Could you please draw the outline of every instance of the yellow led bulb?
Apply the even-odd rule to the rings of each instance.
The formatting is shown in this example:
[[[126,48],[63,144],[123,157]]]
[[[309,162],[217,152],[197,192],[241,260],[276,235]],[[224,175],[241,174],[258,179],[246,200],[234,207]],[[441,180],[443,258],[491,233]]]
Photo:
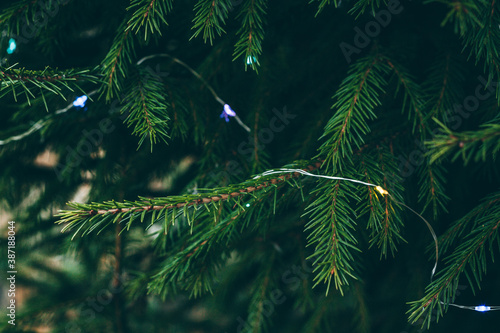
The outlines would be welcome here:
[[[380,186],[376,186],[375,189],[379,192],[384,196],[384,195],[389,194],[387,191]]]

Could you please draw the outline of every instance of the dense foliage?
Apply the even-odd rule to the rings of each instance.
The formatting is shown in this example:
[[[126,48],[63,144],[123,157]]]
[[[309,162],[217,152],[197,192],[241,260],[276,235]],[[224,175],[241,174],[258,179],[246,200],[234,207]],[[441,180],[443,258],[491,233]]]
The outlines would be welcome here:
[[[0,179],[1,229],[6,229],[8,220],[16,223],[17,310],[15,327],[2,320],[4,331],[55,332],[364,332],[494,332],[499,318],[496,312],[481,314],[451,305],[500,305],[499,267],[492,261],[500,246],[500,167],[496,157],[500,148],[499,86],[500,4],[494,0],[431,1],[317,0],[199,0],[195,2],[166,0],[113,0],[107,1],[23,0],[2,3],[0,53]],[[425,223],[402,204],[425,216],[437,233],[439,245],[437,273],[430,279],[436,254],[433,241]],[[337,179],[316,178],[278,168],[305,170],[313,174],[347,178],[380,186],[390,194],[368,185]],[[239,118],[222,113],[226,102]],[[277,172],[257,177],[270,168]]]

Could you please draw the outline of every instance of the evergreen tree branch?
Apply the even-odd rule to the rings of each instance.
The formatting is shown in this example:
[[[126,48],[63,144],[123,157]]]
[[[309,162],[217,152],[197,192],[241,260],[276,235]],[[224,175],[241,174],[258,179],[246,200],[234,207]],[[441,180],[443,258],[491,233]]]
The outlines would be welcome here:
[[[318,9],[316,13],[316,16],[319,15],[324,8],[325,7],[328,5],[330,5],[331,0],[309,0],[309,4],[313,3],[317,1],[321,2],[318,5]],[[333,0],[336,8],[338,5],[337,0]]]
[[[264,259],[265,261],[262,266],[256,279],[255,288],[252,292],[253,296],[251,300],[248,312],[249,312],[247,321],[250,325],[249,333],[257,333],[266,332],[269,320],[269,316],[265,312],[265,301],[271,298],[271,293],[273,290],[274,281],[273,276],[273,265],[275,262],[276,251],[274,251]]]
[[[474,223],[475,225],[462,243],[455,248],[452,253],[445,260],[446,267],[442,269],[438,277],[426,288],[426,292],[424,297],[417,301],[411,302],[410,316],[409,320],[414,323],[420,318],[423,318],[423,324],[429,327],[433,309],[437,310],[436,316],[442,317],[447,310],[449,305],[455,298],[460,276],[464,274],[468,280],[471,287],[474,291],[474,285],[480,286],[480,282],[484,273],[486,273],[487,262],[485,249],[488,248],[493,257],[494,246],[495,242],[500,250],[500,239],[498,230],[500,226],[500,205],[489,206],[488,212],[484,214],[476,214]],[[466,216],[459,224],[465,224],[471,216]]]
[[[264,17],[266,13],[267,0],[245,0],[244,4],[241,5],[240,11],[237,17],[242,20],[242,25],[237,32],[238,38],[233,54],[233,61],[244,55],[245,63],[245,70],[249,64],[253,70],[257,70],[257,66],[259,63],[258,58],[262,51],[262,44],[264,36]]]
[[[144,26],[144,40],[147,40],[148,34],[148,30],[152,35],[156,32],[161,36],[161,27],[162,23],[168,25],[166,18],[167,14],[172,10],[173,0],[132,0],[130,5],[126,10],[134,11],[127,23],[127,31],[132,30],[136,35]]]
[[[420,87],[409,74],[407,70],[393,61],[394,60],[386,59],[387,63],[396,76],[398,82],[398,86],[396,90],[397,95],[400,86],[404,87],[403,95],[404,93],[402,109],[404,110],[408,107],[408,116],[413,118],[413,132],[418,127],[421,134],[425,134],[426,124],[424,113],[423,115],[422,94]]]
[[[65,99],[65,93],[64,88],[73,93],[76,89],[85,94],[79,84],[85,82],[94,83],[98,82],[98,78],[89,70],[79,70],[75,69],[63,70],[51,69],[47,67],[43,70],[28,70],[24,68],[16,69],[14,65],[7,68],[0,68],[0,98],[11,92],[16,102],[18,96],[24,94],[30,106],[31,104],[31,99],[35,99],[37,93],[44,101],[45,106],[48,112],[48,107],[45,101],[45,94],[50,93]]]
[[[465,79],[460,67],[463,65],[457,56],[449,53],[439,57],[429,69],[430,72],[423,85],[425,106],[427,117],[439,117],[440,119],[447,120],[449,111],[453,109],[454,104],[462,98],[463,91],[462,86]]]
[[[322,282],[327,284],[327,294],[328,294],[332,280],[336,289],[343,295],[343,287],[349,284],[348,278],[358,279],[352,265],[354,261],[353,251],[362,252],[356,247],[357,241],[352,233],[355,223],[353,219],[355,212],[350,204],[349,199],[359,201],[359,199],[352,189],[352,184],[340,180],[334,181],[334,185],[328,180],[321,179],[313,193],[321,193],[307,209],[306,214],[310,216],[310,220],[304,229],[309,231],[308,240],[308,246],[315,245],[315,252],[307,259],[313,259],[315,276],[315,286]]]
[[[14,38],[19,42],[27,42],[27,38],[31,38],[36,37],[41,27],[45,26],[47,21],[51,18],[50,12],[52,13],[58,9],[62,1],[58,0],[48,0],[44,1],[38,0],[22,0],[13,2],[9,7],[3,9],[0,13],[0,23],[6,30],[5,32],[9,37]],[[66,5],[66,3],[61,4]]]
[[[203,31],[203,40],[206,42],[209,38],[211,46],[216,32],[219,36],[226,31],[221,27],[225,24],[225,20],[227,19],[229,10],[232,6],[231,0],[200,0],[195,4],[194,10],[197,11],[194,19],[193,20],[194,24],[192,28],[196,30],[191,39],[197,37]]]
[[[284,187],[285,182],[281,182],[258,193],[254,193],[254,198],[242,208],[243,201],[238,199],[233,207],[225,205],[223,201],[212,202],[201,209],[196,210],[191,218],[189,209],[184,216],[188,223],[179,223],[175,230],[165,223],[164,232],[157,238],[160,249],[169,249],[162,255],[166,258],[158,267],[155,274],[151,277],[148,286],[149,291],[159,294],[163,297],[177,292],[178,288],[188,291],[195,297],[200,295],[204,292],[212,292],[212,286],[216,280],[217,273],[231,255],[236,251],[243,254],[241,261],[248,263],[254,261],[261,262],[260,252],[264,255],[264,260],[268,259],[268,252],[249,248],[255,244],[255,233],[261,234],[262,228],[266,228],[264,221],[270,220],[274,213],[273,208],[272,198],[279,189]],[[295,192],[291,187],[284,194],[283,200],[291,200],[291,194]],[[172,220],[174,224],[174,216],[183,219],[182,215],[176,214],[174,209]],[[167,234],[171,235],[170,240],[166,240]],[[187,232],[189,227],[192,232]],[[180,235],[177,239],[174,235]]]
[[[356,214],[358,218],[368,214],[368,229],[370,229],[370,247],[376,245],[381,251],[381,258],[386,257],[389,248],[393,257],[397,249],[396,244],[400,241],[405,241],[401,234],[401,230],[403,223],[399,206],[394,205],[391,198],[397,198],[402,201],[401,193],[403,190],[400,179],[397,175],[398,169],[396,164],[392,155],[388,153],[388,148],[378,145],[374,151],[370,151],[366,149],[357,153],[358,160],[356,162],[358,166],[356,173],[364,176],[366,181],[375,184],[380,184],[385,188],[389,188],[392,196],[383,196],[383,200],[379,200],[378,193],[375,188],[371,187],[361,188],[360,198],[367,198],[359,202]]]
[[[368,120],[375,119],[374,108],[380,105],[379,94],[384,92],[384,87],[386,84],[383,74],[387,73],[388,69],[382,60],[382,56],[375,53],[359,60],[350,67],[348,77],[344,80],[334,96],[337,100],[332,107],[336,109],[335,115],[329,120],[321,138],[327,138],[320,148],[320,156],[325,159],[326,167],[335,170],[342,170],[344,165],[350,164],[354,149],[359,149],[364,142],[363,136],[369,132]]]
[[[435,2],[442,3],[448,6],[449,11],[444,19],[441,24],[443,26],[449,21],[454,21],[454,27],[455,33],[460,33],[461,36],[463,36],[470,30],[484,26],[479,18],[480,7],[481,3],[478,4],[478,1],[470,0],[455,1],[453,0],[428,0],[427,3]],[[483,0],[480,1],[484,3]]]
[[[167,132],[169,117],[167,111],[169,107],[165,97],[165,92],[161,78],[147,70],[138,67],[136,75],[132,76],[129,92],[124,96],[124,104],[120,112],[128,115],[124,122],[130,127],[135,126],[132,134],[140,136],[139,147],[148,136],[150,140],[151,148],[152,149],[158,138],[166,143],[169,136]]]
[[[173,210],[169,214],[175,221],[176,209],[183,209],[185,214],[190,206],[200,206],[205,207],[211,203],[216,203],[220,201],[231,201],[235,203],[241,196],[270,187],[294,177],[299,177],[299,173],[289,173],[281,176],[267,179],[264,177],[257,179],[248,180],[242,183],[233,185],[223,188],[216,188],[211,193],[197,194],[192,194],[151,199],[149,198],[141,198],[135,201],[127,201],[121,202],[110,201],[102,203],[82,204],[74,202],[67,204],[75,210],[64,210],[59,214],[60,218],[59,223],[67,223],[63,230],[67,230],[78,228],[75,235],[82,230],[82,235],[88,234],[99,227],[104,227],[109,224],[114,223],[120,219],[127,219],[129,226],[135,218],[140,218],[142,223],[147,213],[151,217],[152,223],[160,218],[160,216],[167,217],[167,210]],[[309,171],[320,167],[319,161],[313,166],[308,167]]]
[[[365,10],[369,7],[371,8],[371,13],[374,17],[376,15],[375,11],[379,8],[380,8],[382,1],[385,5],[388,1],[386,0],[359,0],[354,3],[353,7],[348,12],[355,15],[357,11],[356,19],[357,18],[363,14],[364,14]]]
[[[500,3],[496,0],[479,2],[480,15],[479,20],[484,23],[477,28],[471,27],[467,34],[464,37],[465,47],[471,47],[471,55],[475,53],[477,64],[481,59],[485,60],[484,69],[489,72],[489,79],[498,79],[500,76],[500,57],[497,49],[500,42],[500,33],[499,29],[500,23],[500,15],[497,14],[500,12]],[[497,87],[497,95],[500,88]]]
[[[135,50],[133,36],[130,32],[129,25],[126,18],[118,29],[118,32],[114,39],[111,47],[101,64],[101,71],[104,77],[105,83],[102,88],[101,97],[105,92],[107,101],[111,100],[114,96],[119,96],[119,94],[123,88],[123,80],[128,74],[128,69],[133,57],[135,57]]]
[[[454,161],[461,156],[465,165],[472,159],[477,162],[481,160],[485,161],[489,155],[495,158],[500,148],[500,124],[491,123],[482,125],[480,130],[474,131],[469,131],[457,133],[450,130],[443,124],[434,118],[434,119],[442,128],[445,133],[436,135],[432,140],[425,142],[429,149],[430,162],[433,163],[447,156],[452,155],[450,160]]]
[[[447,212],[446,205],[450,198],[446,195],[444,187],[446,180],[445,176],[446,170],[442,164],[433,164],[429,165],[425,164],[419,168],[419,188],[418,201],[423,203],[422,212],[425,212],[428,207],[432,208],[434,218],[436,219],[440,210]]]
[[[467,0],[458,2],[449,0],[442,0],[437,2],[445,3],[450,7],[450,11],[447,15],[442,24],[443,26],[449,20],[455,20],[455,32],[460,31],[460,34],[464,41],[465,48],[470,47],[470,56],[475,55],[476,60],[476,64],[484,59],[484,68],[489,74],[489,80],[499,79],[500,75],[500,56],[497,47],[500,42],[500,32],[498,28],[500,23],[500,15],[496,14],[500,11],[500,3],[496,0],[485,0],[477,1]],[[497,96],[500,91],[500,87],[497,87]]]
[[[445,233],[438,238],[439,244],[440,254],[446,253],[451,247],[454,244],[466,235],[470,234],[472,229],[478,227],[478,223],[488,216],[487,215],[492,213],[492,209],[500,205],[500,192],[496,192],[486,198],[482,202],[463,217],[457,220],[449,226]]]

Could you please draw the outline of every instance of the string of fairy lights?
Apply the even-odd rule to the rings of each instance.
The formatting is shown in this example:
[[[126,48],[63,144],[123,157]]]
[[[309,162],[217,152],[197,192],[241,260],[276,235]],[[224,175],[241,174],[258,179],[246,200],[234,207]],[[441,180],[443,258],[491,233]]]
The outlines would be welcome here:
[[[300,169],[281,168],[266,171],[254,177],[254,179],[274,174],[289,173],[298,173],[306,176],[320,178],[335,180],[341,180],[373,187],[383,196],[388,195],[397,204],[409,210],[425,223],[434,241],[435,247],[435,260],[433,268],[431,272],[431,282],[435,274],[439,259],[439,248],[436,234],[431,225],[426,219],[410,207],[394,198],[389,192],[378,185],[358,180],[341,177],[329,176],[313,174],[304,170]],[[176,63],[184,67],[199,80],[200,80],[213,96],[215,100],[223,106],[223,110],[219,118],[224,118],[226,122],[229,122],[229,118],[233,117],[244,130],[250,133],[250,129],[239,117],[229,104],[223,101],[208,82],[197,72],[187,64],[177,58],[166,53],[160,53],[147,56],[142,58],[135,65],[140,65],[148,60],[156,58],[169,58]],[[0,146],[5,145],[11,142],[18,141],[43,128],[52,117],[67,112],[72,108],[84,108],[89,98],[99,92],[95,90],[85,95],[77,97],[73,102],[36,122],[26,131],[20,134],[12,136],[0,141]],[[455,307],[460,309],[469,310],[480,312],[486,312],[500,310],[500,306],[479,305],[475,306],[462,305],[453,303],[445,303],[441,301],[441,304]],[[16,41],[11,38],[8,44],[7,53],[12,54],[16,49]],[[246,64],[251,64],[258,60],[249,57]]]
[[[237,122],[246,132],[250,133],[250,129],[241,119],[231,107],[230,105],[223,101],[208,82],[197,72],[187,64],[177,58],[165,53],[160,54],[155,54],[144,57],[137,61],[136,65],[140,65],[144,62],[151,59],[161,57],[166,57],[186,68],[191,73],[198,79],[199,79],[214,97],[215,100],[223,106],[223,110],[219,118],[224,118],[226,122],[229,122],[229,118],[233,117]],[[96,94],[99,90],[94,90],[85,95],[76,97],[74,101],[63,108],[59,109],[36,122],[27,130],[25,132],[0,140],[0,146],[5,145],[11,142],[19,141],[43,128],[53,117],[66,112],[73,108],[85,108],[86,104],[90,97]],[[11,44],[12,53],[15,49],[15,43]]]

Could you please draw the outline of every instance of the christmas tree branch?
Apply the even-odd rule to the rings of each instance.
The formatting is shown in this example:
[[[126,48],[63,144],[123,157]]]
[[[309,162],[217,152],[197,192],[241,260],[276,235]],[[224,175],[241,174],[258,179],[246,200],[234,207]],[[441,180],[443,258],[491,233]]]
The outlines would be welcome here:
[[[409,116],[415,115],[417,117],[411,117],[414,119],[413,126],[413,131],[418,127],[420,133],[424,133],[426,128],[425,123],[425,118],[423,114],[422,105],[422,94],[419,87],[413,79],[408,73],[406,69],[396,63],[392,60],[386,59],[387,63],[396,76],[398,83],[398,87],[396,90],[396,95],[401,85],[404,89],[403,105],[402,107],[403,111],[408,106]]]
[[[132,34],[130,34],[129,25],[126,18],[118,29],[118,32],[109,51],[101,64],[102,69],[101,70],[105,80],[105,85],[103,85],[101,95],[106,93],[106,100],[110,100],[122,90],[122,82],[128,73],[128,67],[132,61],[132,58],[135,57],[135,48]]]
[[[194,24],[192,28],[196,30],[190,39],[197,37],[203,31],[203,39],[205,43],[209,39],[211,46],[216,33],[220,36],[225,32],[222,26],[225,25],[225,21],[228,17],[228,11],[232,8],[232,4],[230,0],[199,0],[196,4],[194,8],[196,12],[195,18],[193,20]]]
[[[239,38],[235,46],[233,54],[233,61],[244,55],[245,63],[245,69],[249,66],[256,71],[259,63],[258,58],[262,52],[262,44],[264,36],[264,17],[266,13],[267,0],[245,0],[244,5],[243,3],[237,17],[242,20],[242,25],[237,32]]]
[[[454,161],[461,156],[466,165],[472,159],[475,161],[485,160],[490,154],[494,159],[500,148],[500,124],[491,123],[482,125],[480,130],[474,131],[469,131],[457,133],[450,130],[438,120],[434,119],[443,129],[445,133],[436,135],[432,140],[425,142],[429,149],[430,162],[432,163],[452,154],[451,160]]]
[[[56,12],[59,8],[61,0],[52,0],[48,1],[34,0],[21,0],[13,2],[9,7],[3,9],[0,13],[0,24],[6,29],[5,33],[9,36],[14,38],[21,42],[26,42],[28,38],[32,38],[36,36],[40,28],[46,25],[47,20],[53,16],[52,13]],[[66,6],[66,3],[61,4]]]
[[[489,248],[491,254],[496,242],[500,250],[500,239],[499,235],[500,219],[500,205],[488,206],[487,212],[480,214],[470,213],[475,216],[474,226],[463,242],[453,250],[452,254],[445,258],[446,267],[439,273],[439,277],[432,282],[426,289],[425,296],[417,301],[411,302],[410,317],[410,321],[415,322],[423,316],[423,324],[429,327],[433,309],[437,310],[436,316],[441,317],[447,310],[449,305],[455,298],[460,276],[464,273],[474,291],[474,285],[479,286],[483,275],[486,271],[487,262],[485,249]],[[464,226],[471,216],[466,216],[459,223]],[[484,208],[484,204],[480,205]]]
[[[446,194],[444,187],[446,183],[446,170],[443,165],[435,163],[430,165],[426,164],[422,165],[418,170],[419,182],[418,202],[422,202],[423,204],[422,212],[425,212],[428,207],[432,208],[434,218],[436,219],[440,210],[447,212],[446,205],[450,199]]]
[[[147,70],[143,69],[139,67],[136,72],[132,77],[128,91],[124,98],[124,104],[120,111],[128,117],[124,120],[128,127],[135,126],[132,134],[140,136],[139,147],[149,135],[151,147],[151,151],[158,138],[166,143],[169,136],[167,132],[168,126],[169,116],[167,112],[169,106],[166,100],[166,96],[161,78]]]
[[[135,217],[140,217],[142,222],[146,214],[152,214],[152,222],[156,221],[155,217],[158,212],[166,217],[166,210],[186,209],[191,206],[205,206],[210,203],[215,203],[224,201],[235,200],[240,197],[285,181],[293,177],[299,177],[299,173],[288,174],[268,179],[257,179],[248,180],[242,183],[229,186],[225,188],[215,189],[211,193],[185,195],[151,199],[147,198],[142,198],[134,202],[126,201],[120,203],[113,201],[101,203],[84,204],[76,203],[69,203],[67,204],[75,210],[64,210],[59,214],[60,218],[59,223],[67,223],[63,230],[73,229],[78,226],[77,234],[87,223],[96,222],[88,228],[84,235],[95,229],[96,225],[113,223],[120,219],[128,216],[130,220],[129,225]],[[313,170],[320,167],[319,162],[310,166],[306,169]],[[171,218],[175,219],[174,213]]]
[[[271,188],[267,188],[256,195],[254,200],[247,202],[244,209],[234,209],[242,205],[237,202],[232,208],[224,205],[223,201],[213,202],[210,208],[202,209],[193,213],[196,223],[190,222],[189,214],[185,217],[189,223],[177,224],[177,229],[171,230],[165,221],[164,232],[158,235],[159,240],[157,244],[161,249],[169,249],[163,255],[165,259],[158,267],[150,278],[148,286],[149,291],[159,294],[163,297],[176,292],[179,287],[190,292],[193,297],[207,291],[211,292],[215,279],[220,267],[225,263],[232,252],[237,251],[245,256],[241,260],[247,263],[259,259],[254,251],[247,251],[249,246],[255,244],[255,233],[260,234],[261,228],[266,228],[267,221],[274,215],[272,196],[276,196],[276,192],[284,187],[285,182],[280,182]],[[282,200],[289,200],[295,191],[289,188],[284,191]],[[250,243],[245,245],[245,238]],[[266,250],[265,258],[269,257]],[[245,255],[250,255],[246,259]]]
[[[357,11],[356,19],[357,18],[363,14],[368,7],[370,7],[371,8],[370,13],[374,16],[376,15],[375,11],[381,6],[381,2],[382,3],[386,4],[387,0],[382,1],[380,0],[360,0],[355,2],[353,6],[349,11],[349,13],[354,15]]]
[[[312,2],[318,1],[320,2],[318,6],[318,9],[316,13],[316,17],[327,5],[330,5],[330,3],[332,0],[309,0],[309,3],[314,3]],[[338,0],[333,0],[335,6],[336,7],[338,6],[337,1]]]
[[[161,27],[162,23],[168,25],[166,18],[167,14],[172,10],[173,0],[132,0],[130,6],[126,9],[130,11],[135,10],[128,21],[126,31],[132,30],[136,35],[143,26],[144,28],[144,40],[147,40],[148,35],[148,31],[152,34],[156,32],[161,36]]]
[[[480,221],[489,214],[491,214],[491,209],[500,204],[500,192],[497,192],[484,199],[482,203],[477,206],[467,214],[465,216],[454,222],[438,240],[439,244],[440,253],[446,253],[450,247],[465,235],[471,234],[471,228],[477,227],[478,221]]]
[[[16,69],[14,65],[7,68],[0,68],[0,97],[4,96],[11,91],[16,101],[19,95],[24,94],[29,104],[31,104],[31,100],[36,98],[35,94],[32,90],[38,90],[48,111],[44,93],[49,92],[55,95],[60,96],[65,99],[63,88],[72,92],[76,89],[80,90],[84,95],[85,93],[79,85],[80,82],[87,82],[94,83],[98,82],[98,77],[89,70],[78,70],[74,69],[66,70],[53,70],[47,67],[43,70],[28,70],[24,68]]]
[[[427,117],[437,117],[446,121],[449,111],[453,109],[454,103],[462,98],[463,91],[462,87],[465,77],[460,69],[463,64],[462,60],[457,56],[452,53],[448,53],[439,56],[433,65],[429,68],[430,72],[428,76],[422,85],[423,86],[426,114]]]
[[[373,111],[376,106],[380,105],[379,94],[382,93],[386,82],[383,76],[388,70],[380,55],[374,53],[366,57],[359,60],[350,67],[349,74],[344,80],[334,96],[337,100],[332,107],[336,109],[335,115],[328,122],[321,138],[327,138],[320,148],[320,156],[325,159],[326,167],[335,170],[342,170],[342,167],[350,162],[354,149],[360,148],[364,142],[363,137],[370,131],[367,121],[376,117]]]

